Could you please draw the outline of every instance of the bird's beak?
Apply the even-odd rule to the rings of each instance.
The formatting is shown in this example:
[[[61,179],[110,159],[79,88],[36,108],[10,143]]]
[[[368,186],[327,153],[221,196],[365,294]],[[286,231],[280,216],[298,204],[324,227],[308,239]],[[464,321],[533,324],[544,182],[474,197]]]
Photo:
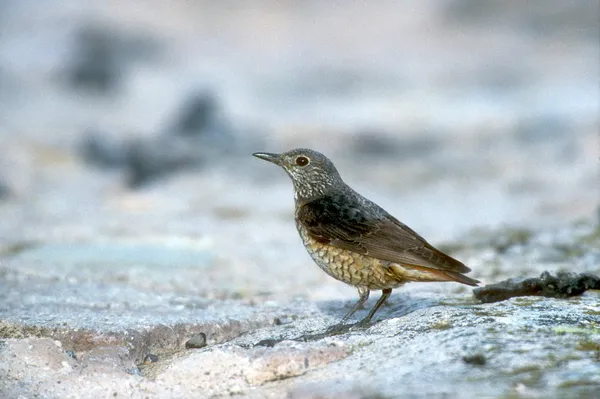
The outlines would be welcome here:
[[[281,166],[281,158],[279,154],[269,153],[258,152],[256,153],[251,154],[256,157],[275,164]]]

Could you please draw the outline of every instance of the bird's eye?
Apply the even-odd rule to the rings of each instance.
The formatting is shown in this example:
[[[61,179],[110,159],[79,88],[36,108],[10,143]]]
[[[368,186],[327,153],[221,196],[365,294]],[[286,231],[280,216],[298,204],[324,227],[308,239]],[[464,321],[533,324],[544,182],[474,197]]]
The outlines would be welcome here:
[[[304,156],[298,156],[295,161],[298,166],[303,166],[301,167],[308,165],[310,162],[308,158]]]

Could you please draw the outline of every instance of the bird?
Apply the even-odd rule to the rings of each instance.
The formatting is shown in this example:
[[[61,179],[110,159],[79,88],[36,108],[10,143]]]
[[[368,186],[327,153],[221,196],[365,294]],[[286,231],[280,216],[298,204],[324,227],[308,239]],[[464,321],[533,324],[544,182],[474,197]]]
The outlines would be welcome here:
[[[336,326],[342,327],[368,299],[371,290],[382,290],[382,295],[364,319],[354,325],[368,325],[375,314],[391,294],[393,289],[398,288],[408,282],[456,282],[476,287],[479,281],[463,275],[471,271],[467,266],[428,243],[423,237],[379,206],[355,191],[343,181],[333,162],[321,153],[310,149],[299,148],[283,153],[256,152],[251,155],[282,167],[293,181],[295,204],[295,221],[298,232],[306,249],[314,262],[326,273],[335,279],[357,288],[359,299]]]

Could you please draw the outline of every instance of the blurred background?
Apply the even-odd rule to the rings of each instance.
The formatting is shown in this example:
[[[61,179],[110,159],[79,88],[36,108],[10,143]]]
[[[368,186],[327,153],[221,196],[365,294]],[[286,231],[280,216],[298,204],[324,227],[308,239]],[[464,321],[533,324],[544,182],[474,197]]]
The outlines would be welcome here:
[[[451,241],[474,229],[510,226],[531,228],[597,218],[599,200],[600,2],[596,0],[484,1],[474,0],[339,2],[305,1],[158,1],[0,0],[0,241],[5,248],[34,243],[120,241],[186,245],[206,248],[232,270],[259,270],[273,263],[273,273],[289,278],[289,269],[276,267],[284,250],[300,257],[290,260],[292,269],[311,264],[294,232],[292,185],[282,171],[249,155],[255,151],[281,152],[297,147],[309,147],[325,153],[336,163],[345,181],[435,243]],[[275,276],[254,277],[268,286]]]

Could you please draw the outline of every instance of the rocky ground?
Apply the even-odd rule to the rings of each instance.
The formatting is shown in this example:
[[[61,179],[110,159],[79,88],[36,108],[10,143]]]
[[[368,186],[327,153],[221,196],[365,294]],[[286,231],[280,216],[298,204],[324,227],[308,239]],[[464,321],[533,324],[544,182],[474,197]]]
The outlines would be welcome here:
[[[290,292],[235,292],[221,298],[203,282],[223,279],[223,267],[234,273],[232,266],[209,263],[192,267],[179,262],[195,250],[202,259],[202,250],[155,243],[151,248],[164,250],[136,267],[125,267],[127,251],[145,251],[146,246],[104,244],[96,248],[76,243],[68,249],[51,245],[14,249],[2,270],[2,343],[0,354],[1,388],[7,397],[35,394],[44,397],[185,397],[235,395],[243,397],[403,397],[442,395],[453,397],[589,397],[600,387],[600,292],[587,290],[582,296],[560,299],[526,296],[484,305],[473,297],[471,290],[453,284],[412,284],[394,294],[369,328],[349,330],[339,335],[326,335],[327,327],[337,322],[354,302],[350,293],[337,300],[335,284],[308,273],[294,274],[295,284],[279,283],[290,288]],[[469,263],[484,283],[526,271],[532,275],[548,269],[597,273],[600,260],[600,229],[586,223],[549,231],[497,231],[462,239],[452,252]],[[310,295],[317,289],[331,292]]]
[[[593,397],[600,389],[600,291],[564,298],[524,296],[483,304],[468,287],[450,283],[413,283],[395,291],[372,325],[333,335],[324,333],[355,303],[356,291],[329,278],[311,262],[294,230],[291,184],[283,172],[248,155],[255,151],[281,151],[300,146],[322,150],[334,160],[346,181],[441,248],[468,264],[483,285],[562,272],[600,274],[599,179],[598,2],[526,2],[518,7],[472,1],[380,2],[376,5],[276,2],[232,3],[107,1],[92,5],[74,1],[0,1],[0,248],[0,397],[129,397],[382,398],[403,397],[500,398]]]

